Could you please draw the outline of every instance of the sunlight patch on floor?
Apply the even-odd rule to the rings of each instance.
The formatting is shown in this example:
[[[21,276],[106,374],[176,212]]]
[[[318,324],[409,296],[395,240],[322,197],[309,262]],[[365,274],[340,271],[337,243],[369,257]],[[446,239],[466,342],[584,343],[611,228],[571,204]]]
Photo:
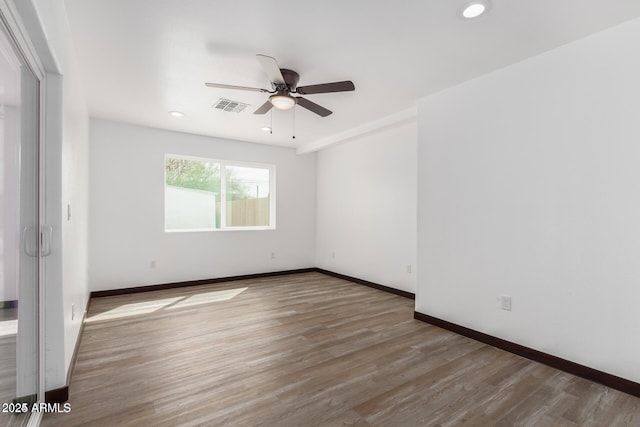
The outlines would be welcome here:
[[[5,321],[0,321],[0,337],[5,336],[13,335],[17,334],[17,329],[18,321],[16,320],[7,320]]]
[[[169,309],[182,308],[197,305],[213,302],[226,301],[231,299],[248,289],[247,287],[242,288],[223,290],[215,291],[193,295],[166,308]]]
[[[135,303],[125,304],[97,315],[91,316],[87,319],[87,322],[110,320],[120,318],[152,313],[160,309],[180,300],[185,297],[174,297],[176,298],[171,298]]]
[[[125,304],[104,312],[88,317],[86,321],[91,322],[110,320],[152,313],[162,309],[172,309],[188,307],[215,302],[227,301],[235,297],[249,288],[245,287],[243,288],[229,289],[195,294],[191,296],[183,296],[135,303]]]

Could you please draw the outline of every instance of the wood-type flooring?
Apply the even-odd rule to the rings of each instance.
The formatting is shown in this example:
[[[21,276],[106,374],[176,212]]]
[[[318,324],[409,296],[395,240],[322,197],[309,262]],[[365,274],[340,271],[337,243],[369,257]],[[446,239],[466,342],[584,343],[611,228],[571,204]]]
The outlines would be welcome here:
[[[70,388],[71,413],[46,414],[42,425],[49,426],[412,426],[640,426],[640,399],[413,319],[415,301],[315,272],[92,299]]]
[[[5,407],[5,404],[11,404],[16,396],[16,343],[17,321],[17,308],[13,307],[3,307],[0,302],[0,404],[3,406],[0,409],[0,427],[19,427],[26,424],[28,420],[28,415],[19,413],[12,413],[9,411],[10,407]]]

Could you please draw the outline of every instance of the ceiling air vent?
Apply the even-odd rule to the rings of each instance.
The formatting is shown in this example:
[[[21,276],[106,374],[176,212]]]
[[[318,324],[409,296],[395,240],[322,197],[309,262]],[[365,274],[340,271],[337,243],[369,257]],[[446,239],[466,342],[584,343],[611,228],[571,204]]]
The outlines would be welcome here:
[[[242,112],[249,104],[242,103],[222,98],[221,98],[213,104],[212,108],[220,110],[227,112],[231,112],[238,113]]]

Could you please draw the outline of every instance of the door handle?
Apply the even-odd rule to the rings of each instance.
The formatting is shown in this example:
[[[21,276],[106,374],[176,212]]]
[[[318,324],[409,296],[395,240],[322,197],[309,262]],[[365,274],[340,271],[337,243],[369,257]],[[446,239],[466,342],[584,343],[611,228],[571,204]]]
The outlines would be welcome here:
[[[45,257],[51,255],[52,249],[51,250],[52,244],[53,227],[49,225],[43,225],[40,232],[40,253],[42,257]]]
[[[35,226],[30,226],[23,229],[22,238],[23,242],[24,250],[27,255],[31,257],[38,257],[38,240],[36,239],[37,227]]]
[[[53,227],[49,225],[43,225],[40,230],[39,237],[37,233],[38,231],[36,226],[31,226],[23,228],[23,234],[24,250],[27,255],[31,257],[38,257],[38,247],[39,245],[40,256],[45,257],[51,255],[52,249]]]

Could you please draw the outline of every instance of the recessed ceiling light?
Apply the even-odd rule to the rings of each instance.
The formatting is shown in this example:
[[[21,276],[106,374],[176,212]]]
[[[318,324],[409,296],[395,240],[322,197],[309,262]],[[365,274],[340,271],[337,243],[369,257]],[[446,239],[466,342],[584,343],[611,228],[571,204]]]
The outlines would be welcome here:
[[[475,18],[483,14],[486,10],[486,5],[477,1],[466,6],[463,11],[462,14],[463,17],[468,19]]]
[[[183,117],[184,115],[184,113],[179,111],[170,111],[168,112],[171,116],[176,117]]]
[[[266,132],[270,132],[271,130],[271,128],[269,127],[261,127],[261,130]]]

